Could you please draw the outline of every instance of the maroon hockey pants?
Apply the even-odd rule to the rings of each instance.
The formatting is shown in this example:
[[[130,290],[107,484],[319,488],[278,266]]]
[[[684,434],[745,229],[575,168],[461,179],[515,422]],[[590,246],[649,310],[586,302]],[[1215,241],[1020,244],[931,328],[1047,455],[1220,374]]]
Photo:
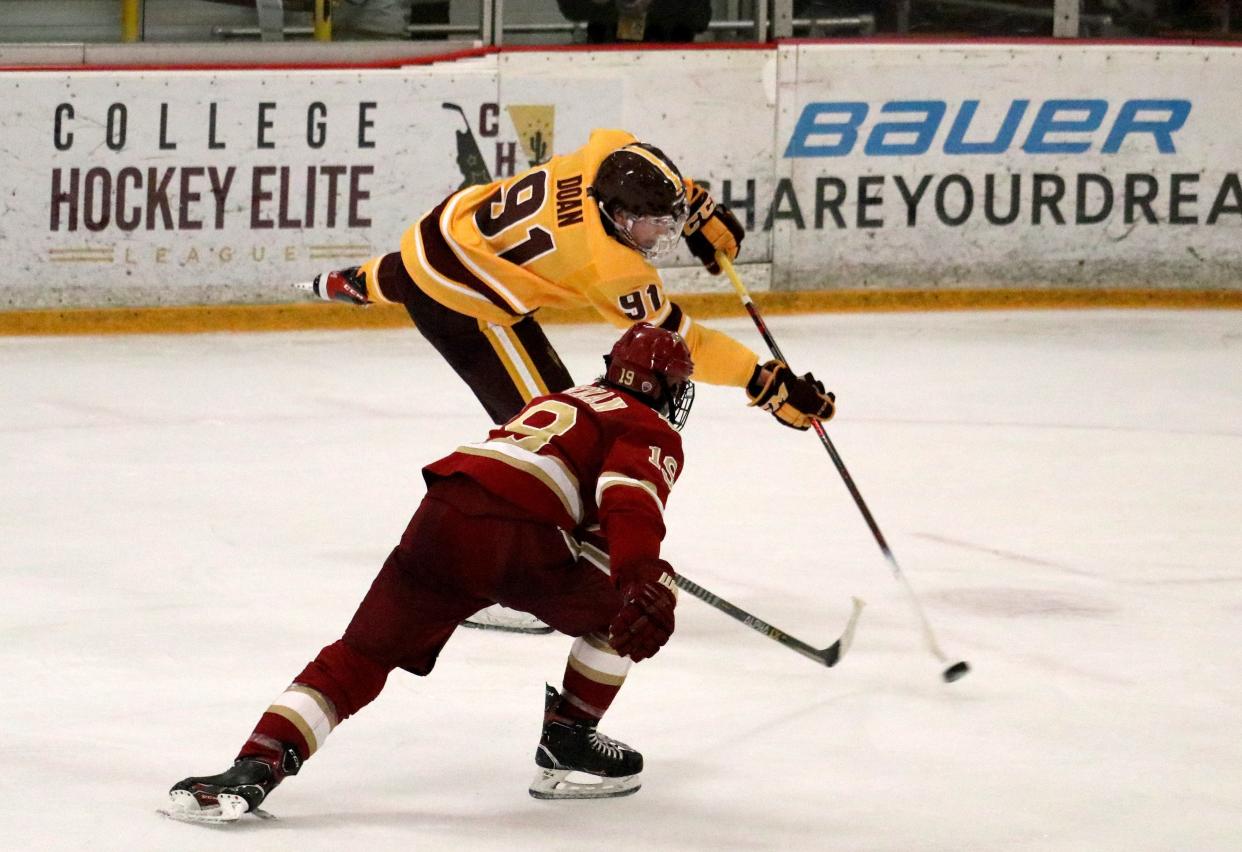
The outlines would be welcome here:
[[[490,495],[468,479],[456,477],[433,485],[361,603],[341,639],[323,649],[293,682],[317,691],[327,702],[321,727],[329,730],[377,697],[390,671],[398,667],[422,676],[430,673],[442,648],[463,619],[494,602],[532,613],[562,633],[578,636],[606,629],[622,603],[608,576],[590,564],[576,559],[560,531],[555,526],[519,519],[520,511]],[[323,738],[308,730],[301,718],[274,705],[263,717],[241,755],[271,752],[272,741],[295,744],[305,760]]]

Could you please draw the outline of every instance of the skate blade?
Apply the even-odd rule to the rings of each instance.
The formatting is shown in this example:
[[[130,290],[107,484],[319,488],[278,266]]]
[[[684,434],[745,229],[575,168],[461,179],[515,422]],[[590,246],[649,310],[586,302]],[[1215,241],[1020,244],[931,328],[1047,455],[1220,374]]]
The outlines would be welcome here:
[[[554,628],[546,625],[540,626],[516,626],[482,623],[466,620],[461,622],[461,626],[474,629],[534,635],[546,635],[554,632]]]
[[[641,775],[637,775],[609,778],[571,770],[541,769],[540,768],[528,791],[533,798],[544,800],[616,798],[635,794],[641,787]],[[577,779],[592,779],[589,781],[581,781]]]
[[[525,612],[497,607],[484,608],[465,619],[460,623],[467,628],[531,634],[546,634],[554,632],[553,628],[533,615]]]
[[[235,822],[247,813],[247,803],[242,797],[232,794],[220,794],[217,805],[202,807],[191,792],[184,790],[176,790],[169,793],[169,807],[157,809],[157,813],[177,821],[201,824],[225,824]],[[276,819],[274,815],[257,808],[251,814],[260,819]]]

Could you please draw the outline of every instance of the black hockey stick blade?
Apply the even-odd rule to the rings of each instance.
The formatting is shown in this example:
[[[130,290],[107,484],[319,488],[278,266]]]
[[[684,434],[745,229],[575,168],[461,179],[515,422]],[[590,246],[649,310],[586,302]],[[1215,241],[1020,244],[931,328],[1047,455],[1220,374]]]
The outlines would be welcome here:
[[[675,581],[678,587],[754,630],[828,668],[835,666],[850,648],[865,601],[857,597],[852,597],[852,611],[844,631],[838,639],[824,649],[817,649],[773,626],[709,591],[680,574]]]

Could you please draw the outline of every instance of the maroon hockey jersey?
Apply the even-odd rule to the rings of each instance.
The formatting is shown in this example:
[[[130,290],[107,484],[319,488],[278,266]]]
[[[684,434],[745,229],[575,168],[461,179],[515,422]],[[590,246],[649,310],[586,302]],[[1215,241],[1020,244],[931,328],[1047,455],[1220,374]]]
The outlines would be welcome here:
[[[621,573],[634,560],[658,557],[664,533],[663,511],[671,489],[681,471],[683,460],[680,434],[652,408],[627,394],[598,385],[585,385],[534,399],[509,422],[491,431],[485,442],[464,445],[422,470],[428,484],[457,473],[470,477],[490,492],[525,510],[531,517],[558,526],[586,544],[582,555],[592,561],[590,540],[597,530],[603,534],[612,565]]]

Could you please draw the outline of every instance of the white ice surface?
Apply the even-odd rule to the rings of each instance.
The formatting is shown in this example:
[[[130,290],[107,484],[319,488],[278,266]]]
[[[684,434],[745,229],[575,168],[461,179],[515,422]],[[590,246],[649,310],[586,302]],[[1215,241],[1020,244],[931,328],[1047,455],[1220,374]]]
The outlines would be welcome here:
[[[852,594],[869,601],[852,652],[836,669],[822,669],[683,594],[675,638],[658,657],[637,667],[602,728],[645,752],[645,785],[635,797],[607,802],[540,803],[527,797],[545,680],[559,684],[568,639],[458,631],[429,679],[396,672],[377,701],[337,729],[323,750],[268,800],[278,822],[247,820],[226,830],[172,823],[154,814],[171,782],[224,769],[266,705],[322,646],[336,638],[421,496],[420,466],[485,431],[486,421],[474,400],[415,331],[0,340],[0,847],[5,849],[290,850],[388,849],[1191,850],[1242,849],[1242,315],[1238,312],[1048,312],[787,317],[770,323],[795,367],[814,367],[838,393],[841,412],[828,430],[921,599],[947,653],[970,660],[975,672],[950,687],[922,643],[911,609],[821,445],[744,406],[740,391],[703,386],[685,435],[687,467],[669,506],[667,557],[688,576],[796,636],[824,645],[842,628]],[[592,378],[614,333],[604,326],[551,327],[549,333],[577,378]],[[716,323],[761,348],[752,326],[740,320]]]

